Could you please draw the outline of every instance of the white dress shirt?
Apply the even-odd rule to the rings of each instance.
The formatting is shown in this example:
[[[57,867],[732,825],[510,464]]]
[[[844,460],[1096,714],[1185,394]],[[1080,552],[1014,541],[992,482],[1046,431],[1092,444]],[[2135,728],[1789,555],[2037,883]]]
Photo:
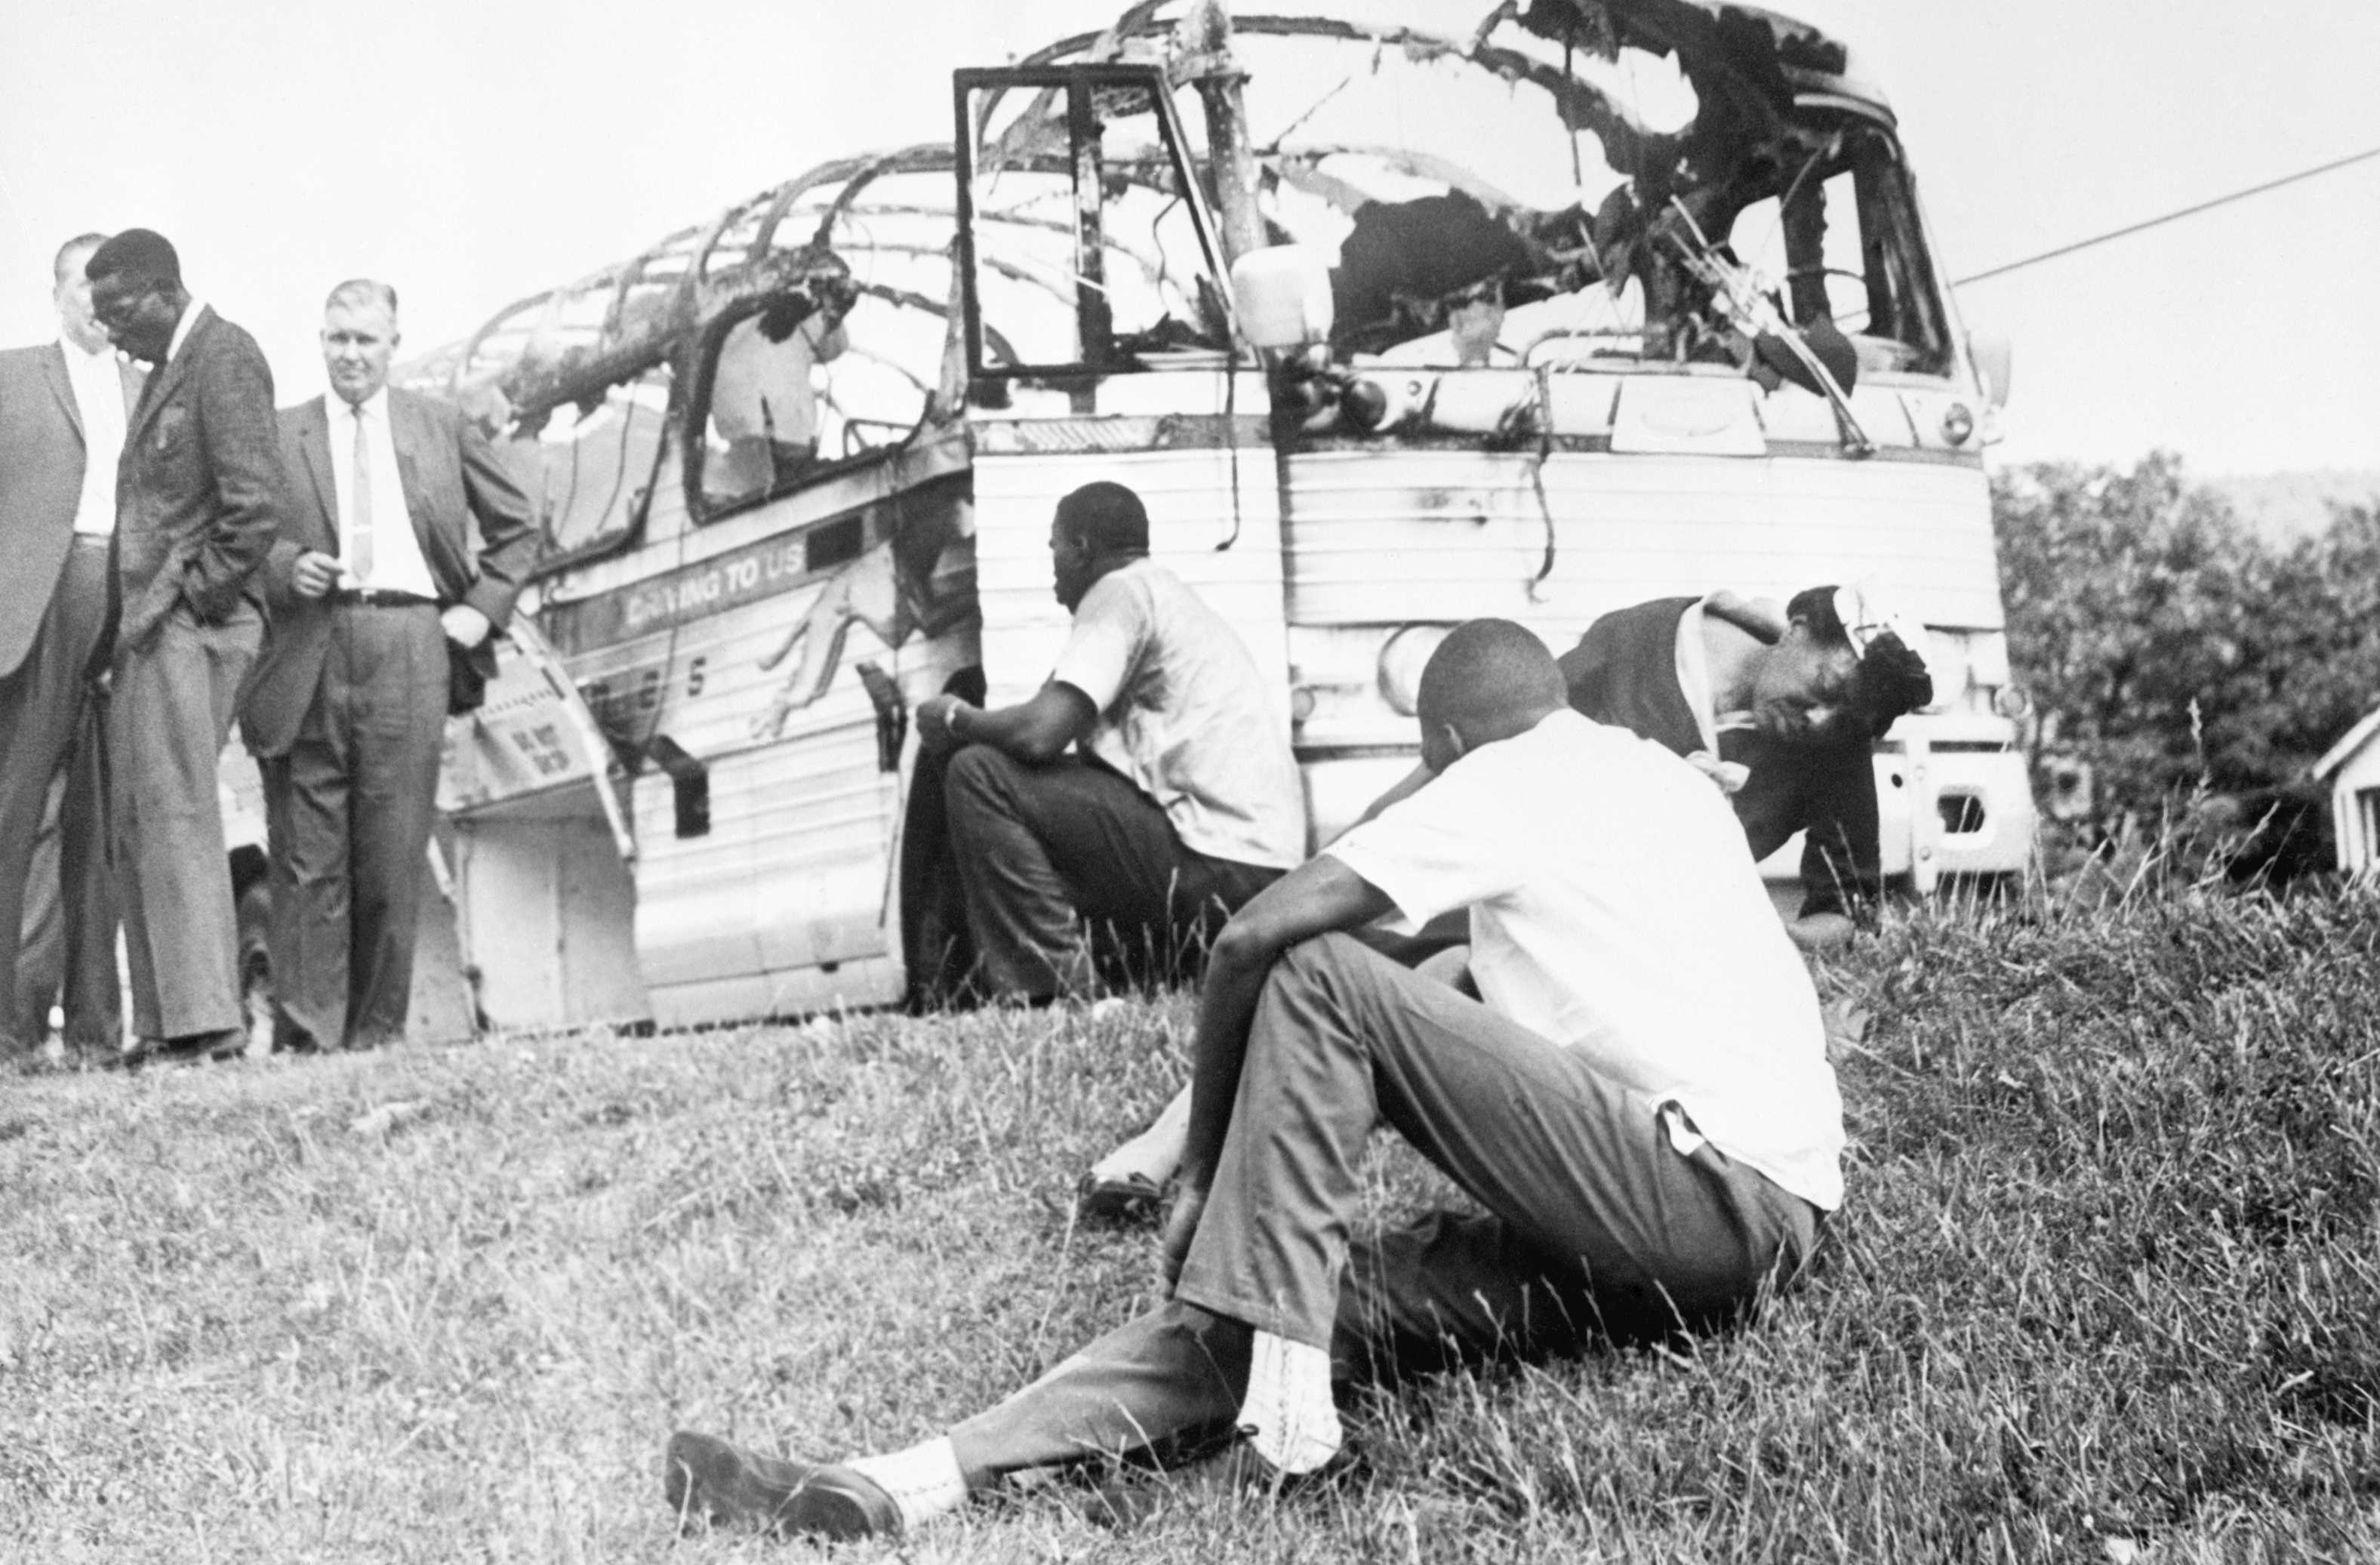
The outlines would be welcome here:
[[[335,501],[341,535],[343,586],[407,592],[435,599],[439,593],[409,517],[391,432],[388,394],[384,387],[358,406],[351,406],[334,393],[325,395],[330,451],[335,477]],[[363,419],[365,447],[370,464],[372,567],[369,580],[355,577],[350,564],[354,552],[346,531],[353,510],[356,424],[358,416]]]
[[[83,436],[85,456],[80,495],[72,528],[77,534],[105,538],[115,530],[118,463],[127,433],[128,419],[122,370],[116,354],[109,347],[91,354],[62,337],[60,345]]]

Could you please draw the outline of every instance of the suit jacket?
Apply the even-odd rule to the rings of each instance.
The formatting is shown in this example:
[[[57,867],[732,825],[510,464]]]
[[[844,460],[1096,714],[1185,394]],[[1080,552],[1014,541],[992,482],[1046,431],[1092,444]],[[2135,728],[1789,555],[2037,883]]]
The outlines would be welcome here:
[[[86,455],[83,430],[62,346],[52,344],[0,351],[0,678],[17,670],[30,649],[62,575],[80,500]],[[140,382],[137,370],[124,370],[128,419]]]
[[[529,501],[475,424],[448,404],[393,387],[389,391],[390,430],[407,513],[443,606],[464,602],[479,610],[498,631],[506,624],[522,578],[536,556],[537,538]],[[297,597],[292,583],[296,558],[308,550],[336,556],[341,547],[326,398],[320,396],[280,414],[280,441],[292,491],[265,575],[271,622],[266,646],[249,685],[241,710],[241,731],[252,752],[264,758],[285,754],[294,741],[319,684],[334,610],[325,600]],[[492,636],[470,653],[470,664],[484,677],[494,671]],[[472,553],[470,522],[477,518],[480,548]]]
[[[178,355],[154,371],[130,419],[117,480],[116,577],[121,607],[116,634],[118,653],[143,648],[176,606],[186,606],[201,623],[220,624],[247,598],[262,601],[252,580],[273,540],[285,489],[279,446],[274,434],[273,382],[265,358],[249,334],[204,307]]]
[[[1766,858],[1799,831],[1807,831],[1801,869],[1805,893],[1803,913],[1840,911],[1874,894],[1880,882],[1880,827],[1871,746],[1860,740],[1814,747],[1741,729],[1720,734],[1719,758],[1747,766],[1748,781],[1730,799],[1755,859]],[[1572,708],[1594,721],[1624,727],[1683,757],[1704,746],[1697,720],[1677,679],[1677,634],[1683,614],[1698,599],[1681,597],[1646,602],[1604,615],[1591,625],[1578,645],[1559,659]]]

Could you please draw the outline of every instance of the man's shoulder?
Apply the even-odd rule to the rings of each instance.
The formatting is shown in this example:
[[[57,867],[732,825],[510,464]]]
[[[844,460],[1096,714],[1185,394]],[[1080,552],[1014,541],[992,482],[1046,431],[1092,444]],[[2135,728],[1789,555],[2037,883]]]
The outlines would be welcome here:
[[[1686,611],[1702,600],[1693,596],[1676,596],[1651,600],[1608,612],[1590,624],[1582,638],[1582,646],[1589,642],[1609,643],[1645,632],[1666,629],[1672,633]]]
[[[45,361],[54,361],[62,367],[65,363],[63,350],[56,342],[21,346],[0,350],[0,370],[14,373],[38,371],[42,369]]]
[[[1185,624],[1195,624],[1202,636],[1221,622],[1219,614],[1196,589],[1164,564],[1145,557],[1103,577],[1100,587],[1112,583],[1115,597],[1142,604],[1158,635]]]
[[[261,347],[248,330],[224,316],[211,305],[203,305],[200,318],[194,324],[187,346],[190,351],[216,357],[264,358]]]
[[[0,349],[0,387],[15,394],[36,385],[54,374],[63,376],[67,370],[63,352],[57,344],[51,343]]]
[[[393,431],[401,429],[409,423],[431,432],[444,442],[459,443],[462,438],[463,419],[459,408],[442,399],[391,384],[387,392]]]
[[[326,394],[319,394],[302,402],[278,409],[276,417],[284,432],[301,433],[313,425],[326,421]]]
[[[217,389],[261,381],[269,393],[272,380],[269,363],[254,337],[237,323],[229,321],[208,307],[182,349],[191,358],[186,386],[212,382]],[[169,395],[178,388],[168,387]],[[152,372],[164,373],[164,368]]]

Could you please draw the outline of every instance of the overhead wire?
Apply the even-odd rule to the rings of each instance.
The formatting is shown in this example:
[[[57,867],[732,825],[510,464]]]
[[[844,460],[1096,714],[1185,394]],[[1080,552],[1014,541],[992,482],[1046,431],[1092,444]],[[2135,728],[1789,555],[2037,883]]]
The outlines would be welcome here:
[[[2053,260],[2328,173],[2380,156],[2378,146],[2095,236],[1954,280],[1952,287],[1961,287]]]

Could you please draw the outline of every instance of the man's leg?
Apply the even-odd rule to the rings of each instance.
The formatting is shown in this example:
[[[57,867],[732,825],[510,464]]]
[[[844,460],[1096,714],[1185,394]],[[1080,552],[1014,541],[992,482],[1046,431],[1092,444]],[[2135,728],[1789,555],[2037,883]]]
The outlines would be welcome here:
[[[122,989],[115,948],[120,918],[114,868],[109,859],[104,724],[94,702],[81,715],[73,758],[67,763],[59,816],[59,883],[65,938],[63,973],[64,1039],[69,1053],[102,1061],[113,1060],[124,1047]]]
[[[20,935],[16,950],[14,1015],[0,1017],[0,1059],[6,1058],[13,1043],[28,1054],[37,1051],[49,1032],[49,1014],[62,989],[66,960],[66,923],[60,889],[60,824],[65,778],[62,771],[55,779],[28,861],[21,889],[22,915]]]
[[[1185,1083],[1149,1125],[1100,1159],[1082,1180],[1078,1208],[1094,1216],[1123,1218],[1152,1207],[1185,1156],[1192,1091]],[[1373,927],[1353,932],[1354,937],[1400,964],[1443,983],[1467,983],[1467,924],[1456,926],[1440,919],[1417,937],[1392,936]],[[1236,900],[1220,905],[1232,912],[1275,877],[1269,871]],[[1246,866],[1230,866],[1231,869],[1247,871]]]
[[[287,753],[259,760],[268,829],[269,944],[276,1019],[276,1046],[302,1051],[342,1048],[347,1028],[349,910],[348,851],[350,799],[345,736],[320,690]]]
[[[109,554],[104,539],[73,542],[33,643],[16,670],[0,678],[0,1054],[15,1042],[37,1046],[46,1032],[46,1003],[42,1004],[42,1033],[18,1040],[21,1014],[32,1009],[18,996],[18,962],[26,916],[25,900],[33,855],[48,812],[56,774],[73,750],[89,701],[89,661],[104,628]]]
[[[987,984],[996,996],[1045,999],[1097,987],[1079,915],[1106,919],[1154,908],[1161,918],[1174,878],[1180,848],[1163,811],[1117,774],[1070,758],[1039,767],[1026,765],[987,745],[964,747],[951,758],[944,779],[951,843],[960,869],[969,924]]]
[[[1812,1208],[1705,1147],[1709,1158],[1681,1155],[1655,1106],[1595,1072],[1578,1053],[1540,1038],[1451,989],[1400,967],[1347,936],[1329,935],[1295,946],[1275,966],[1255,1015],[1229,1135],[1175,1296],[1297,1344],[1330,1347],[1339,1309],[1350,1223],[1360,1201],[1359,1168],[1370,1130],[1384,1120],[1486,1207],[1501,1229],[1446,1250],[1413,1275],[1442,1299],[1509,1292],[1511,1276],[1569,1268],[1574,1298],[1602,1321],[1632,1332],[1719,1316],[1749,1302],[1781,1257],[1789,1267],[1807,1251]]]
[[[1327,1417],[1329,1380],[1496,1354],[1555,1351],[1605,1334],[1623,1337],[1708,1323],[1750,1304],[1768,1279],[1797,1265],[1813,1241],[1814,1211],[1708,1146],[1680,1154],[1668,1117],[1597,1075],[1574,1055],[1344,936],[1298,945],[1277,964],[1257,1013],[1224,1155],[1173,1301],[1094,1342],[995,1407],[913,1449],[822,1468],[758,1457],[697,1436],[673,1442],[672,1502],[686,1509],[840,1535],[908,1528],[1018,1469],[1184,1445],[1252,1423],[1267,1357],[1282,1341],[1319,1351]],[[1488,1217],[1433,1216],[1367,1242],[1348,1240],[1366,1139],[1384,1118],[1491,1209]]]
[[[260,648],[262,623],[252,607],[243,604],[223,624],[205,626],[179,609],[160,624],[153,643],[120,657],[111,707],[109,737],[119,866],[133,974],[136,1028],[144,1038],[182,1039],[240,1032],[244,1022],[237,984],[237,925],[217,794],[217,770],[242,679]]]
[[[348,952],[347,1043],[353,1048],[376,1047],[403,1040],[410,998],[415,944],[443,738],[448,684],[446,642],[435,610],[426,607],[346,613],[350,747],[349,892],[352,934]]]

